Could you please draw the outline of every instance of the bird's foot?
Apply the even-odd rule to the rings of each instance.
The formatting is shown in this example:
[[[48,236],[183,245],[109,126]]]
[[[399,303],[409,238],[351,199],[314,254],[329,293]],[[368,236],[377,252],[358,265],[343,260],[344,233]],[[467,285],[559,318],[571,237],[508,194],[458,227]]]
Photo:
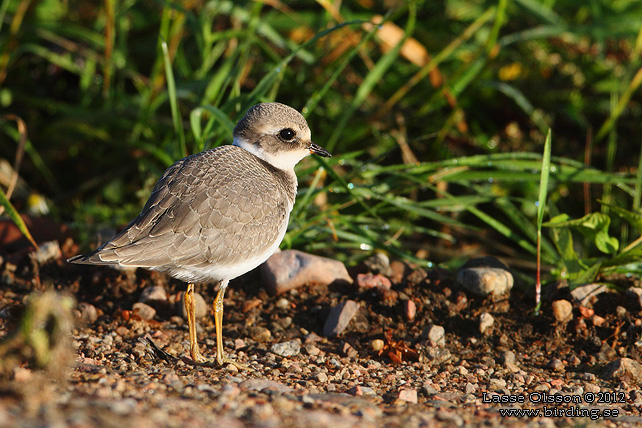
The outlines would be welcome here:
[[[238,362],[232,359],[219,355],[214,359],[207,358],[199,351],[201,350],[197,348],[196,350],[192,349],[190,353],[192,360],[195,364],[211,367],[222,367],[228,364],[234,365],[237,369],[247,371],[254,371],[251,367]]]
[[[236,367],[237,369],[251,372],[254,371],[252,368],[229,358],[221,356],[217,356],[216,361],[216,362],[219,366],[223,366],[229,364],[230,364]]]

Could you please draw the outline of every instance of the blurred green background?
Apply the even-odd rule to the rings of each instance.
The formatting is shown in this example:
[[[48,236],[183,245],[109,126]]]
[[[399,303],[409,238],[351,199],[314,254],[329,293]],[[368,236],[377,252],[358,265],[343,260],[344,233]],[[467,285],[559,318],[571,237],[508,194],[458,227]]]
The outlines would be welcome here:
[[[4,0],[0,1],[0,155],[12,165],[21,137],[27,137],[20,172],[24,191],[11,197],[12,203],[21,214],[48,207],[47,216],[71,224],[85,248],[95,244],[97,229],[123,226],[136,216],[163,170],[182,156],[230,142],[233,124],[256,102],[277,100],[304,112],[316,142],[335,154],[329,161],[309,157],[298,166],[300,190],[284,245],[355,262],[377,250],[424,265],[456,266],[473,255],[494,254],[527,274],[535,267],[538,204],[545,138],[550,128],[552,153],[543,208],[542,257],[546,273],[580,282],[616,274],[636,274],[641,270],[640,217],[642,121],[642,2],[635,0],[576,0],[315,1],[118,1]],[[23,119],[27,133],[20,132],[12,115]]]

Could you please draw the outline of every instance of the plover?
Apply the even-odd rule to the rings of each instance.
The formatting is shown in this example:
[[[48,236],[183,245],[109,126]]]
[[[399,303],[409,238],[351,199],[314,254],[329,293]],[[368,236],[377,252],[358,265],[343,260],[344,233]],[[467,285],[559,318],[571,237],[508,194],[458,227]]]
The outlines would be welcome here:
[[[186,157],[168,168],[158,182],[140,214],[122,231],[92,253],[76,256],[67,261],[73,263],[138,267],[163,272],[188,284],[184,299],[188,321],[191,358],[198,363],[208,362],[198,347],[195,322],[194,283],[219,282],[219,289],[214,304],[217,349],[216,362],[220,365],[234,362],[224,356],[222,340],[223,299],[229,281],[253,269],[265,261],[276,251],[285,236],[298,185],[293,166],[310,153],[330,158],[329,151],[311,142],[311,133],[305,118],[295,109],[280,103],[260,103],[251,108],[233,129],[233,143]]]

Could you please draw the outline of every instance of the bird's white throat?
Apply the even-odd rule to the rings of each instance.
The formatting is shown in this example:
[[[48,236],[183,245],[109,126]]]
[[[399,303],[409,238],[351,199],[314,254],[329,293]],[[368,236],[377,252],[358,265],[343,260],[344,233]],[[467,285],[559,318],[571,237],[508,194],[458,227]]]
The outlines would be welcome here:
[[[293,171],[295,165],[302,159],[310,154],[309,150],[303,148],[296,150],[283,150],[279,151],[275,154],[269,153],[256,147],[256,146],[247,140],[237,136],[234,139],[233,144],[249,152],[279,169],[287,171]]]

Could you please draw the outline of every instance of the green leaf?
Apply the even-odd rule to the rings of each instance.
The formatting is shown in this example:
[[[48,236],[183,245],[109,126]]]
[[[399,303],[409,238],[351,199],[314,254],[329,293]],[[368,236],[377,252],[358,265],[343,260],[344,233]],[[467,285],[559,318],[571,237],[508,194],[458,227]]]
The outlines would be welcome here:
[[[2,189],[0,189],[0,205],[3,206],[9,216],[14,223],[18,228],[22,234],[26,237],[35,248],[39,248],[37,244],[30,233],[26,225],[21,217],[17,211],[13,206]]]
[[[612,204],[604,202],[600,200],[598,201],[603,205],[609,207],[610,211],[614,213],[625,220],[634,228],[639,231],[642,231],[642,213],[626,210],[622,208]]]
[[[569,217],[564,214],[556,217],[542,226],[558,228],[574,228],[584,235],[593,240],[597,248],[602,252],[606,254],[613,254],[617,252],[619,248],[619,241],[614,237],[609,236],[608,232],[608,228],[610,224],[610,217],[602,213],[591,213],[579,219],[569,220],[564,220],[562,216]]]

